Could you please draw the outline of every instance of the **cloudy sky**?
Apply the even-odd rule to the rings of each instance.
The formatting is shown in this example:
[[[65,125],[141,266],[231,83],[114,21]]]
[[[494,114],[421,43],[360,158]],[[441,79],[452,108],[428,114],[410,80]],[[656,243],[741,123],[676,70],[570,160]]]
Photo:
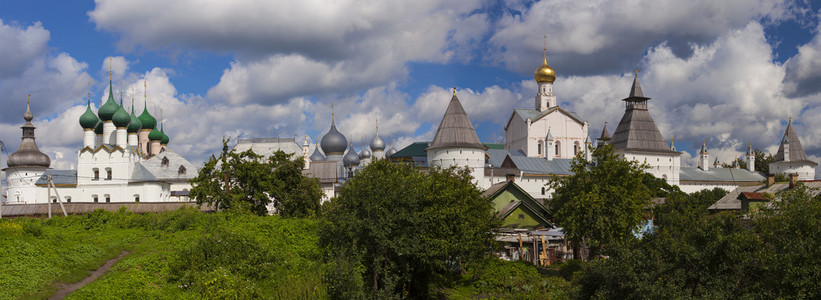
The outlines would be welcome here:
[[[148,81],[147,98],[149,109],[156,117],[160,106],[172,148],[197,164],[220,149],[222,137],[320,137],[328,130],[333,103],[338,128],[358,146],[373,135],[377,118],[380,132],[400,148],[412,142],[431,140],[454,86],[483,142],[503,142],[503,128],[513,108],[532,107],[536,89],[532,74],[542,61],[543,35],[547,35],[548,61],[558,74],[554,89],[562,107],[578,113],[591,124],[591,136],[598,136],[605,121],[613,131],[624,111],[621,99],[627,96],[634,70],[640,69],[639,79],[650,102],[651,113],[665,138],[674,138],[685,165],[695,165],[694,152],[705,138],[710,152],[726,162],[745,152],[748,143],[773,154],[790,116],[809,155],[819,162],[821,158],[821,47],[819,2],[763,0],[491,1],[256,0],[230,1],[105,0],[89,1],[0,1],[0,136],[10,154],[18,147],[26,94],[31,94],[39,147],[54,160],[53,168],[68,168],[75,164],[82,134],[77,118],[84,111],[90,83],[91,101],[95,106],[106,96],[111,66],[116,94],[122,89],[128,107],[134,98],[136,110],[143,110],[143,79]]]

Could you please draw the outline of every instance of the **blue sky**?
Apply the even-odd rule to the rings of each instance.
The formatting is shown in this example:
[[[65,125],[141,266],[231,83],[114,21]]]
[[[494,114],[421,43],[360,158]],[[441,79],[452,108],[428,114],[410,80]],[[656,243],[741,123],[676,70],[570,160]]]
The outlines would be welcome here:
[[[68,168],[75,162],[82,135],[77,119],[84,109],[90,80],[93,104],[106,96],[110,56],[117,92],[121,79],[127,104],[134,97],[138,111],[143,108],[143,79],[148,79],[148,108],[161,107],[172,148],[198,163],[219,150],[221,137],[320,137],[329,127],[331,107],[334,103],[338,128],[358,145],[373,136],[377,118],[381,135],[391,138],[397,147],[432,138],[454,86],[484,142],[503,142],[503,128],[513,108],[530,107],[537,88],[531,74],[542,61],[543,35],[547,35],[548,61],[559,75],[554,88],[561,106],[591,122],[591,136],[598,136],[605,121],[612,133],[624,110],[620,100],[627,96],[633,70],[637,68],[654,117],[665,139],[674,138],[687,166],[695,163],[693,151],[706,139],[710,152],[725,162],[745,152],[747,143],[773,153],[791,116],[807,151],[817,161],[821,151],[821,94],[821,44],[818,2],[764,0],[692,1],[653,0],[619,1],[401,1],[205,1],[199,6],[163,0],[17,1],[0,0],[0,87],[4,109],[0,113],[0,136],[10,152],[18,147],[26,94],[31,93],[39,146],[54,159],[54,168]]]

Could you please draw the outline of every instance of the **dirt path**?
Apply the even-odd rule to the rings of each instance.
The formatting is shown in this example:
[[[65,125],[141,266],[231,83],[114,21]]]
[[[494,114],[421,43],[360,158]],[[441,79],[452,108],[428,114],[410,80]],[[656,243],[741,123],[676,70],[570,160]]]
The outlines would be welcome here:
[[[92,282],[101,276],[109,270],[114,264],[125,256],[129,254],[129,251],[124,251],[117,257],[109,260],[105,262],[102,266],[95,270],[88,276],[81,281],[77,283],[61,287],[54,295],[49,298],[49,300],[57,300],[65,298],[66,296],[80,288]]]

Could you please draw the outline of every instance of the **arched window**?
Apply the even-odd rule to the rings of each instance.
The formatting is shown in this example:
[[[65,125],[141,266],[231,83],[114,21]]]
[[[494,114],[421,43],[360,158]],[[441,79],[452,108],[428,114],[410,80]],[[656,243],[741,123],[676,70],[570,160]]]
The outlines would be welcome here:
[[[546,187],[542,187],[541,190],[541,195],[545,195],[545,191],[546,193],[545,188]]]
[[[95,203],[99,202],[98,195],[94,194],[93,196],[92,194],[92,199],[94,203]]]
[[[71,196],[65,196],[66,203],[70,203],[71,201]]]
[[[540,141],[537,145],[537,154],[540,155],[542,154],[542,144]]]
[[[112,180],[113,176],[113,173],[111,168],[109,167],[105,169],[106,171],[106,180]]]
[[[574,155],[577,155],[579,153],[580,149],[580,145],[578,141],[574,142]]]
[[[111,201],[110,195],[109,194],[105,194],[104,197],[105,197],[105,201],[106,203],[110,203]]]
[[[52,203],[56,203],[57,201],[57,197],[55,196],[51,196],[50,200],[51,200]]]
[[[99,180],[100,177],[99,170],[98,168],[93,168],[93,179],[91,180]]]
[[[134,199],[135,203],[139,203],[140,202],[140,198],[139,194],[135,194],[134,197]]]
[[[555,144],[555,156],[557,157],[561,157],[561,153],[560,149],[561,149],[560,143],[558,140]]]

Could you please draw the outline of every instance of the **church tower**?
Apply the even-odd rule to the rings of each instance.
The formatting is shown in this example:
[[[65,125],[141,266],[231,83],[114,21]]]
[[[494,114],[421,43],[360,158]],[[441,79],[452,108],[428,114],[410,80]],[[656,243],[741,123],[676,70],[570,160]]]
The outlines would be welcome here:
[[[546,37],[545,40],[544,55],[542,64],[534,73],[534,79],[536,80],[538,87],[538,91],[535,100],[535,109],[542,112],[557,105],[556,101],[556,97],[553,93],[553,84],[556,78],[556,73],[548,64],[546,58]]]
[[[612,137],[612,143],[615,153],[623,155],[626,159],[648,164],[650,168],[645,170],[658,178],[666,180],[668,184],[679,185],[680,165],[680,152],[671,150],[655,124],[649,112],[647,103],[650,98],[644,96],[637,76],[639,71],[636,71],[629,96],[623,100],[625,104],[625,112]]]
[[[448,168],[454,166],[461,168],[468,167],[476,183],[481,186],[484,184],[484,172],[485,158],[487,147],[481,143],[468,116],[457,97],[454,89],[453,95],[430,146],[426,148],[428,165],[432,167]]]
[[[7,198],[9,203],[36,203],[36,189],[35,183],[45,172],[50,166],[50,158],[39,150],[35,141],[35,127],[31,122],[33,115],[30,109],[29,100],[27,100],[27,109],[23,116],[26,123],[21,127],[22,131],[22,140],[18,150],[8,156],[7,164],[8,168],[4,169],[9,187],[7,190]],[[46,199],[41,199],[41,203],[47,201]]]
[[[811,180],[815,179],[815,167],[818,163],[809,160],[805,152],[797,134],[792,125],[791,118],[790,118],[779,148],[777,153],[773,162],[769,163],[769,168],[770,174],[798,174],[798,180]]]

